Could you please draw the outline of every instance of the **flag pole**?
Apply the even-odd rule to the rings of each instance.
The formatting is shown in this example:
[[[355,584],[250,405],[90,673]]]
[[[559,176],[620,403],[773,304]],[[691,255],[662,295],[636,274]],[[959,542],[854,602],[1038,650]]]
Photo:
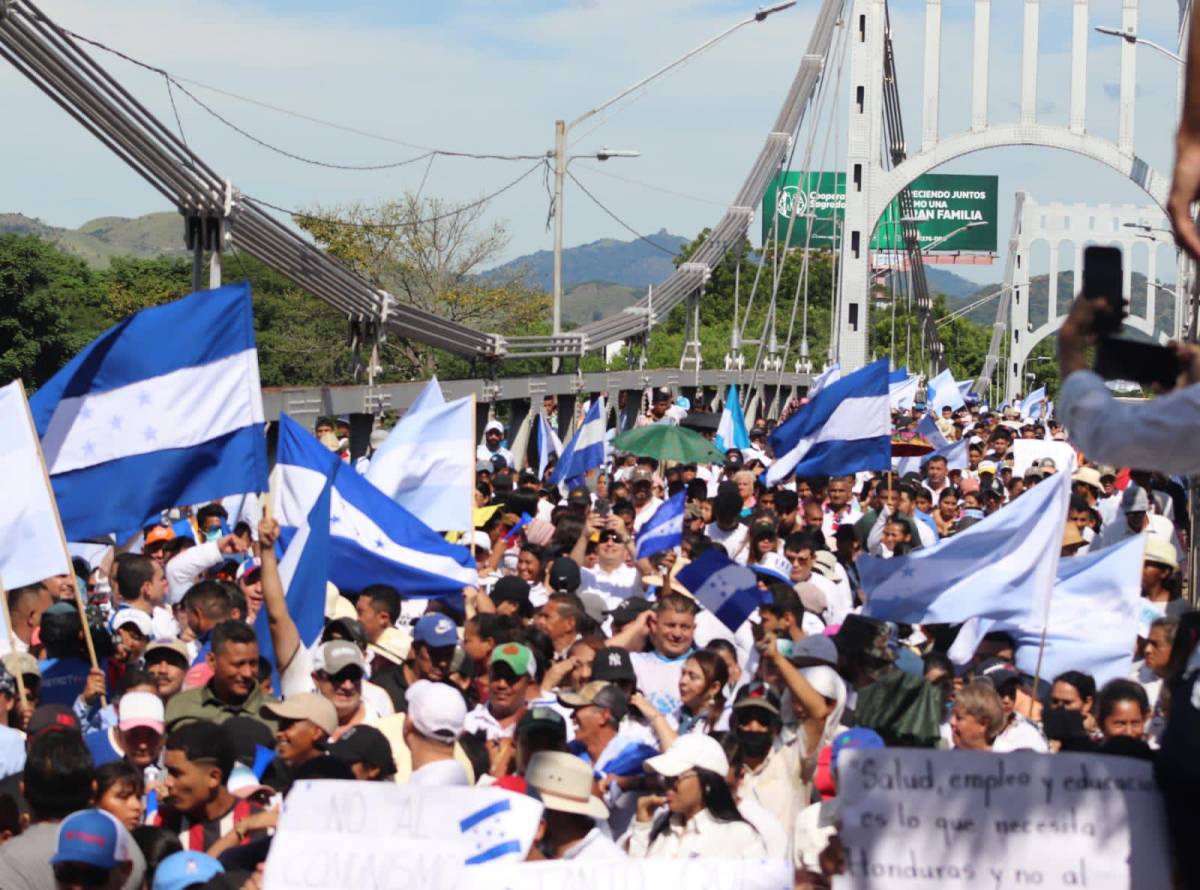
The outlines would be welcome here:
[[[7,631],[10,650],[14,655],[18,652],[9,608],[7,591],[0,577],[0,606]],[[15,677],[18,694],[18,708],[23,707],[26,700],[26,690],[22,672],[18,669],[15,673]]]
[[[79,611],[85,642],[92,668],[99,669],[95,646],[87,618],[86,605],[78,585],[75,580],[74,566],[70,556],[67,541],[40,441],[32,416],[23,382],[18,378],[21,393],[26,409],[26,415],[35,443],[44,481],[53,509],[53,513],[65,561],[67,577],[71,579],[75,602]],[[107,704],[106,697],[101,695],[102,704]]]

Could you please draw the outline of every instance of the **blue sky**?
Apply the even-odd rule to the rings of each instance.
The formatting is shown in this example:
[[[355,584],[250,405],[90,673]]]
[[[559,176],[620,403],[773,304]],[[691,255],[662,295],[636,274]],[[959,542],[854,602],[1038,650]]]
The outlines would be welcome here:
[[[187,78],[413,144],[472,151],[538,153],[552,146],[554,118],[576,116],[752,11],[753,4],[688,0],[438,0],[431,2],[292,0],[124,0],[119,4],[61,0],[44,8],[61,23]],[[784,97],[815,17],[817,0],[804,0],[795,8],[748,28],[621,105],[597,130],[577,134],[579,152],[609,147],[638,149],[638,159],[574,163],[572,172],[634,228],[649,234],[662,228],[688,237],[716,221],[739,187]],[[75,226],[92,217],[168,210],[161,198],[13,70],[0,63],[0,101],[20,127],[10,129],[0,147],[5,176],[1,210],[18,210],[55,224]],[[245,192],[293,208],[380,201],[418,187],[425,164],[376,173],[321,170],[285,160],[228,131],[184,97],[177,97],[187,139],[214,166]],[[940,170],[1000,175],[1000,231],[1008,231],[1013,191],[1024,188],[1040,201],[1147,203],[1141,191],[1104,167],[1051,149],[999,149],[958,159]],[[306,123],[200,89],[196,94],[254,134],[304,155],[349,164],[383,163],[412,156],[411,149]],[[1164,173],[1170,169],[1176,88],[1174,64],[1141,49],[1136,146],[1138,154]],[[969,101],[971,2],[947,0],[943,31],[942,136],[966,126]],[[512,237],[503,259],[551,246],[544,182],[536,174],[489,206],[488,221],[503,221]],[[924,2],[892,0],[892,20],[910,149],[919,143]],[[991,110],[995,120],[1015,119],[1019,94],[1019,0],[993,2]],[[1070,3],[1043,2],[1040,115],[1048,121],[1066,121]],[[503,162],[438,159],[429,172],[424,193],[455,201],[470,201],[515,177],[524,167]],[[1088,129],[1115,135],[1117,40],[1091,34]],[[628,234],[569,184],[565,204],[568,245]],[[107,56],[100,61],[166,120],[171,114],[161,79]],[[838,96],[833,116],[822,119],[817,160],[832,170],[845,143],[844,96]],[[1174,46],[1175,3],[1143,3],[1140,34]],[[1119,23],[1120,0],[1092,0],[1093,24]],[[1003,266],[960,270],[981,282],[1000,279]]]

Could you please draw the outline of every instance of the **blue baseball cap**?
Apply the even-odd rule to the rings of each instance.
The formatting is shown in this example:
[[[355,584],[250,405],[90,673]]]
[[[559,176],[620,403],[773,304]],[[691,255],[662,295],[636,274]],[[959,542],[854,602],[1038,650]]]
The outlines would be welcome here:
[[[419,642],[431,647],[444,647],[457,645],[459,641],[455,621],[448,616],[441,614],[432,613],[423,616],[415,623],[413,634],[414,642]]]
[[[115,817],[108,812],[96,809],[88,809],[73,813],[63,820],[59,827],[57,849],[50,861],[51,866],[63,863],[79,863],[102,869],[112,869],[122,863],[130,861],[128,846],[128,835]]]
[[[846,749],[875,749],[884,748],[885,744],[881,736],[873,730],[859,727],[855,727],[844,731],[836,736],[832,743],[831,769],[836,772],[840,753]]]
[[[215,876],[224,873],[224,868],[217,859],[197,851],[182,851],[169,855],[161,861],[155,871],[152,890],[182,890],[195,884],[205,883]]]

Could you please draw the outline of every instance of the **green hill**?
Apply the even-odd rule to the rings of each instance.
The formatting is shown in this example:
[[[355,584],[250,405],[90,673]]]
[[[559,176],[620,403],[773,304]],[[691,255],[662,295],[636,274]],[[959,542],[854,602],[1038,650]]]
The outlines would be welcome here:
[[[36,236],[51,242],[66,252],[78,256],[94,268],[106,268],[113,256],[159,257],[188,255],[183,240],[183,224],[180,215],[174,212],[160,212],[132,219],[120,217],[103,217],[88,221],[76,229],[56,227],[18,213],[0,213],[0,232]]]

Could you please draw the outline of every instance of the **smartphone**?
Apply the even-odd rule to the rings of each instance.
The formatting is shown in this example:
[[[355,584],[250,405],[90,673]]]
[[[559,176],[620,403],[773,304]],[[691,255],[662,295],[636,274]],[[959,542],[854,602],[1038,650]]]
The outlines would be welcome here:
[[[597,498],[594,504],[594,509],[597,515],[603,517],[608,517],[611,513],[611,502],[606,498]]]
[[[1082,295],[1089,300],[1103,296],[1108,302],[1108,310],[1095,316],[1092,329],[1101,336],[1114,334],[1119,330],[1126,315],[1123,288],[1124,283],[1121,252],[1119,248],[1107,246],[1091,245],[1084,249],[1082,277]]]
[[[1166,391],[1174,388],[1181,370],[1175,353],[1169,348],[1152,343],[1123,337],[1108,337],[1100,340],[1097,347],[1095,369],[1097,374],[1107,380],[1115,379],[1132,381],[1144,385],[1159,383]]]

